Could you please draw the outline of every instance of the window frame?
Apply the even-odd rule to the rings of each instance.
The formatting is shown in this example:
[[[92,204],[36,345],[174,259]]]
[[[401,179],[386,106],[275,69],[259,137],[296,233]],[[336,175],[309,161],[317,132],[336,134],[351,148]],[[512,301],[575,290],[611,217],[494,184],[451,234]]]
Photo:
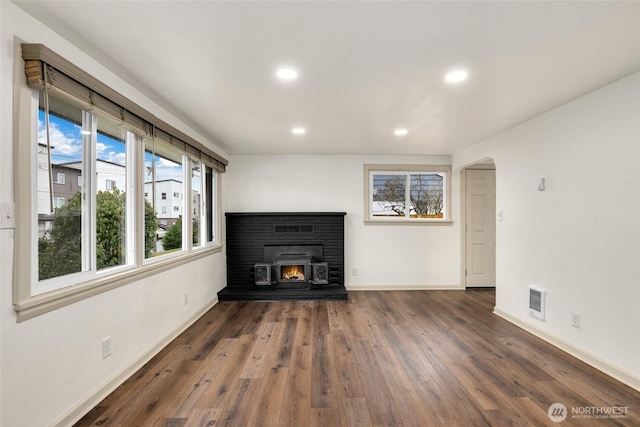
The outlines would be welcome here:
[[[127,227],[127,244],[133,260],[131,265],[100,270],[89,279],[84,277],[77,281],[69,275],[61,276],[67,280],[65,286],[54,290],[33,294],[32,284],[38,281],[37,263],[38,251],[37,177],[32,175],[38,166],[38,130],[39,90],[29,85],[19,60],[14,68],[14,78],[17,83],[13,86],[14,104],[14,144],[15,161],[14,176],[16,212],[14,273],[12,301],[18,323],[118,287],[126,285],[223,250],[220,241],[195,250],[183,251],[176,256],[163,258],[153,263],[144,263],[144,235],[138,231],[144,228],[144,179],[144,146],[140,143],[135,144],[135,158],[131,184],[127,184],[128,196],[132,201],[136,214],[132,217],[133,227]],[[63,91],[51,88],[58,93],[84,105],[86,104]],[[220,168],[214,157],[211,162],[202,162]],[[220,179],[214,194],[219,195]],[[218,218],[222,213],[217,210],[214,214]]]
[[[151,155],[166,159],[179,165],[182,170],[180,175],[181,183],[181,188],[184,189],[185,185],[186,174],[185,169],[189,163],[189,159],[185,152],[181,151],[161,140],[157,141],[150,137],[146,142],[144,140],[141,144],[143,152],[142,156],[142,167],[146,169],[146,155],[147,143],[151,141],[153,148]],[[183,217],[182,222],[182,247],[163,251],[147,257],[145,253],[142,254],[144,264],[152,264],[168,258],[182,256],[189,251],[185,241],[185,222]],[[160,212],[156,211],[156,215],[160,214],[169,215],[172,220],[175,211],[175,206],[167,196],[170,191],[160,193],[162,202],[169,201],[160,207]],[[171,182],[175,179],[157,178],[157,162],[154,162],[152,177],[151,182],[145,182],[145,185],[150,184],[151,188],[150,194],[157,194],[157,186],[158,182]],[[180,213],[181,205],[181,201],[177,212]],[[148,199],[145,195],[144,200]]]
[[[190,177],[188,190],[191,197],[185,198],[185,210],[189,215],[189,224],[194,224],[194,220],[197,220],[198,226],[198,231],[197,242],[193,243],[193,239],[188,239],[193,250],[196,251],[206,247],[219,244],[218,240],[219,232],[217,228],[219,223],[219,215],[216,214],[219,204],[217,198],[219,191],[217,186],[219,173],[208,164],[200,159],[196,159],[190,158]],[[194,188],[193,172],[195,168],[195,165],[199,165],[200,176],[199,179],[199,188]],[[209,201],[214,212],[211,222],[209,222],[208,215],[208,211]],[[211,185],[208,184],[206,173],[208,169],[211,169]],[[199,200],[194,200],[194,191],[200,195]],[[212,240],[208,239],[210,229],[211,230]]]
[[[364,201],[363,218],[365,224],[372,225],[390,225],[394,224],[405,225],[450,225],[454,222],[451,217],[451,181],[452,177],[451,166],[439,164],[431,165],[405,164],[363,164]],[[443,218],[410,218],[406,216],[390,217],[373,216],[372,212],[373,192],[373,174],[386,174],[384,173],[403,175],[436,173],[444,175],[443,194]]]
[[[53,196],[54,203],[53,204],[54,209],[57,209],[63,207],[66,203],[66,201],[64,197]]]
[[[56,172],[52,173],[52,183],[55,184],[62,185],[66,185],[66,174],[61,172]]]

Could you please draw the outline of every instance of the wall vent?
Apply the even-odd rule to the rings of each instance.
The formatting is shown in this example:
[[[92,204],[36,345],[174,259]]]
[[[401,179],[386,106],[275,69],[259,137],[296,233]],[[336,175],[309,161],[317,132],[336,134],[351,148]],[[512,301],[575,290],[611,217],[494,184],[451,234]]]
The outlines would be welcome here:
[[[534,286],[529,286],[529,314],[534,317],[545,321],[546,315],[546,290],[538,288]]]
[[[314,233],[314,226],[310,224],[296,225],[276,224],[274,227],[274,233]]]

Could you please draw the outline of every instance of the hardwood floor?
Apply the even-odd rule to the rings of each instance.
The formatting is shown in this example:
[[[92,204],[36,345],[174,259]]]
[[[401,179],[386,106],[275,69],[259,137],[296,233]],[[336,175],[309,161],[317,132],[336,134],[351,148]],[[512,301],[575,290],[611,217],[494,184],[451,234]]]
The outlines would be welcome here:
[[[220,302],[75,425],[80,426],[98,425],[121,426],[466,426],[640,425],[640,393],[622,384],[492,314],[495,293],[491,290],[425,291],[351,292],[349,301],[275,302]],[[567,420],[559,424],[553,423],[546,412],[552,403],[562,403],[568,410]],[[614,407],[621,413],[626,410],[626,418],[595,418]]]

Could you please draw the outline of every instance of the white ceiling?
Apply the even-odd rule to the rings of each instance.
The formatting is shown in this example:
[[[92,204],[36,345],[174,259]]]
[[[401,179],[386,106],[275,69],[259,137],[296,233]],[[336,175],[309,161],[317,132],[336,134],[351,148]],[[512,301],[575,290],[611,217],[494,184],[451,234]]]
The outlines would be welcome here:
[[[15,1],[19,6],[73,42],[230,153],[309,153],[450,154],[640,69],[640,2],[399,2],[264,2],[164,1]],[[444,73],[455,67],[466,67],[471,75],[465,83],[453,87],[443,82]],[[299,68],[299,80],[286,84],[273,78],[276,67],[285,64]],[[307,128],[307,135],[293,136],[289,130],[298,124]],[[401,138],[392,135],[396,127],[406,127],[410,133]]]

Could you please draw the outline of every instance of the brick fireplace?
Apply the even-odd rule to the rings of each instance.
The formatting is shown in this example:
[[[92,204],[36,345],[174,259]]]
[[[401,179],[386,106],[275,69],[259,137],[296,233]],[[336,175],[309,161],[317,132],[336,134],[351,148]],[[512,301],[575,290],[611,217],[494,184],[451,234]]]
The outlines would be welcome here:
[[[254,299],[275,300],[298,299],[347,299],[347,293],[344,285],[344,212],[304,212],[300,213],[278,212],[250,213],[226,213],[227,287],[218,293],[219,300],[239,300]]]

